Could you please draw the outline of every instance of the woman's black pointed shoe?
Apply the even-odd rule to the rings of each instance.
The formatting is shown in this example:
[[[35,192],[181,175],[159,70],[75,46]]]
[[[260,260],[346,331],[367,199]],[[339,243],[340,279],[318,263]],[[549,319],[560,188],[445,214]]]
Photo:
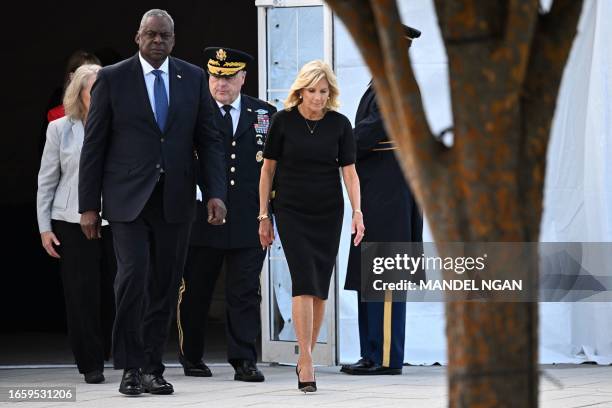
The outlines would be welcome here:
[[[316,392],[317,390],[316,381],[302,382],[300,381],[299,376],[299,371],[297,365],[296,366],[296,374],[298,378],[298,390],[299,390],[305,393],[312,392]]]

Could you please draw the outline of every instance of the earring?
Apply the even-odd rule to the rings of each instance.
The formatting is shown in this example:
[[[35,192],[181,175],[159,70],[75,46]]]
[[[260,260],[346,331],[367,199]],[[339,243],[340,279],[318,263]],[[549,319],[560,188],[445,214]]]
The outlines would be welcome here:
[[[299,95],[299,99],[302,99],[303,98],[301,94]]]

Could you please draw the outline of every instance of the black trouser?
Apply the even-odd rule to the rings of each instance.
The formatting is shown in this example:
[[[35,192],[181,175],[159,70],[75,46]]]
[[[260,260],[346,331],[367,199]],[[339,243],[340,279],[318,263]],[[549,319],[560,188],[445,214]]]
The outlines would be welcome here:
[[[82,232],[79,224],[56,220],[52,220],[52,229],[60,242],[57,248],[60,257],[60,268],[65,300],[69,341],[80,373],[85,373],[97,370],[103,370],[103,363],[106,356],[105,349],[105,341],[108,337],[108,331],[103,330],[112,324],[113,310],[107,306],[113,304],[113,293],[108,283],[114,279],[115,271],[114,253],[112,249],[112,237],[109,226],[102,228],[102,240],[87,240]]]
[[[256,341],[261,331],[260,312],[260,274],[266,253],[260,248],[220,249],[206,247],[190,246],[188,254],[183,283],[181,287],[178,318],[179,340],[180,353],[190,362],[197,362],[202,359],[208,314],[215,285],[225,260],[226,266],[226,330],[228,346],[228,361],[234,366],[243,360],[257,361]]]
[[[102,260],[101,291],[101,309],[102,315],[101,319],[103,344],[104,350],[104,356],[105,360],[109,360],[111,356],[112,346],[112,336],[115,314],[115,307],[114,284],[117,268],[113,239],[110,226],[104,226],[102,229],[102,249],[103,253]]]
[[[358,317],[361,357],[386,367],[395,368],[402,368],[404,357],[405,330],[406,318],[406,303],[397,301],[373,302],[361,301],[361,292],[358,290]]]
[[[117,276],[115,281],[116,315],[113,333],[113,355],[115,368],[142,368],[143,372],[161,375],[165,368],[162,362],[162,357],[167,340],[173,311],[176,305],[177,295],[184,265],[191,222],[177,223],[166,223],[163,214],[163,182],[159,182],[140,215],[133,222],[112,222],[115,251],[117,260]]]

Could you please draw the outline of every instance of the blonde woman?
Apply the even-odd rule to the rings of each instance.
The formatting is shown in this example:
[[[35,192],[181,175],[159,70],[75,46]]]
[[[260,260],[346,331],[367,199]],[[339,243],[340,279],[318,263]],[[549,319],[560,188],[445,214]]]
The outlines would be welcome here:
[[[274,115],[263,154],[264,160],[260,180],[260,197],[259,234],[262,247],[270,247],[274,238],[268,206],[272,182],[275,186],[274,215],[292,279],[292,316],[300,351],[296,369],[299,389],[304,392],[316,392],[316,385],[312,354],[322,323],[332,273],[338,251],[344,206],[339,167],[353,208],[352,231],[355,235],[354,245],[358,245],[364,234],[363,217],[360,208],[359,180],[355,168],[355,143],[350,122],[346,117],[337,112],[339,92],[335,75],[328,64],[316,59],[303,66],[293,84],[283,110]]]
[[[104,381],[103,371],[104,351],[101,323],[101,282],[104,278],[113,279],[107,275],[114,275],[115,264],[109,227],[102,228],[103,240],[87,240],[81,231],[78,209],[78,179],[80,154],[84,136],[84,126],[89,111],[90,91],[101,66],[88,63],[78,68],[66,90],[63,102],[66,115],[49,123],[46,140],[38,176],[37,205],[37,217],[43,247],[50,256],[59,259],[65,299],[69,339],[79,372],[83,374],[87,383],[99,383]],[[111,289],[104,295],[113,297]]]

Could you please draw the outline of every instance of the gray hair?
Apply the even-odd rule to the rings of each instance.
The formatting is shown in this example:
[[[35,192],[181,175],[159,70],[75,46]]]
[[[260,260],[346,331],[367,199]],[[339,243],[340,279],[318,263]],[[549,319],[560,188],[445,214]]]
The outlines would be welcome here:
[[[167,19],[170,23],[172,32],[174,32],[174,22],[172,18],[166,10],[158,9],[151,9],[144,14],[141,20],[139,28],[139,32],[143,27],[147,19],[154,16],[157,17],[162,17]]]

